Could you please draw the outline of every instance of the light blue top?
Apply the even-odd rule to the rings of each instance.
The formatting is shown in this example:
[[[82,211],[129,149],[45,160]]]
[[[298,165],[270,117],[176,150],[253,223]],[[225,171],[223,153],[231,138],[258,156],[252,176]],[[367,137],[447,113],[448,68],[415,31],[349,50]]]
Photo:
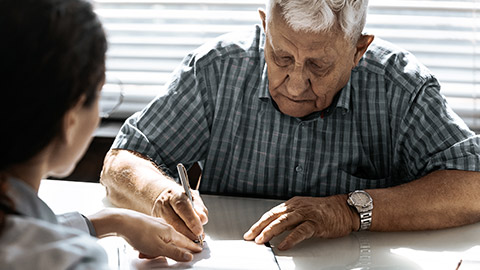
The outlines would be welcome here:
[[[23,182],[9,178],[8,183],[8,195],[12,200],[19,215],[7,215],[5,227],[0,235],[0,269],[18,270],[31,269],[46,269],[50,270],[61,269],[108,269],[108,261],[106,253],[101,246],[97,244],[96,238],[90,236],[88,227],[83,216],[76,212],[57,217],[49,207],[40,199],[32,188]]]
[[[187,166],[202,160],[203,170],[200,191],[206,193],[286,198],[298,195],[309,196],[322,196],[347,193],[356,189],[391,187],[417,179],[435,170],[448,169],[480,171],[480,140],[451,109],[440,92],[440,84],[426,67],[419,63],[412,54],[377,38],[371,45],[332,105],[323,112],[315,113],[301,119],[288,116],[278,110],[268,91],[267,66],[264,59],[265,35],[257,25],[254,32],[229,34],[203,46],[187,56],[172,76],[167,93],[160,95],[143,110],[126,120],[112,147],[133,150],[147,156],[173,176],[177,176],[175,166],[180,162]]]

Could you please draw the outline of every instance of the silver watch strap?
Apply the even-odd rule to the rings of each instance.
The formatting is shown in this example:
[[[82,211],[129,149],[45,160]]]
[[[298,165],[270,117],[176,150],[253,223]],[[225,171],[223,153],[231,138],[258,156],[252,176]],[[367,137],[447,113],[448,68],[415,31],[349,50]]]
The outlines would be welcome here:
[[[360,219],[360,227],[359,231],[365,231],[370,229],[372,218],[372,212],[371,210],[369,211],[359,213]]]

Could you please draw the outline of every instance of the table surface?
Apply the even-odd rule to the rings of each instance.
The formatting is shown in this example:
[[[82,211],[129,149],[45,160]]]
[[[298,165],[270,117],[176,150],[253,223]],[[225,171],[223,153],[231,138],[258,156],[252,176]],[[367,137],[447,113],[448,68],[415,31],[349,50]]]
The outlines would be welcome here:
[[[271,243],[277,262],[281,269],[400,269],[404,270],[415,269],[455,270],[462,259],[460,270],[471,269],[480,269],[480,223],[449,229],[433,231],[379,233],[380,232],[363,232],[353,233],[348,236],[336,239],[311,239],[304,241],[289,251],[280,251],[274,247],[285,237],[285,233],[273,239]],[[209,211],[209,221],[205,228],[206,234],[215,239],[228,240],[242,240],[243,233],[268,210],[282,201],[272,200],[236,197],[201,195]],[[38,194],[57,214],[73,211],[78,211],[86,215],[94,213],[103,208],[113,206],[105,196],[105,188],[97,183],[92,183],[52,180],[43,180]]]

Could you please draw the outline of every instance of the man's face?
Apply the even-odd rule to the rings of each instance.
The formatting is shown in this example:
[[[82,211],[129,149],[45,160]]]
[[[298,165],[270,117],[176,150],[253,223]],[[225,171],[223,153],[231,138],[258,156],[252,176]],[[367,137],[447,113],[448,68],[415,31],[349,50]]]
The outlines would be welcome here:
[[[293,117],[303,117],[311,113],[325,109],[331,104],[334,97],[348,82],[352,68],[356,65],[354,58],[357,49],[346,39],[341,31],[333,31],[318,33],[296,32],[289,27],[280,13],[279,8],[274,8],[271,20],[266,29],[265,57],[268,68],[269,90],[271,96],[283,113]]]

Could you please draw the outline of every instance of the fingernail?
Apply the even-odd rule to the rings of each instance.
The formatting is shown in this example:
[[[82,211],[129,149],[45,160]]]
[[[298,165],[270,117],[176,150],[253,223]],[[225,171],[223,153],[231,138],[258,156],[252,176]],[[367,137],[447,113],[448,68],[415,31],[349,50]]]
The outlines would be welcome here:
[[[247,231],[243,236],[245,238],[250,238],[251,236],[252,231],[251,233],[251,231]]]
[[[255,240],[255,242],[260,243],[262,243],[264,239],[264,237],[262,236],[258,236]]]

